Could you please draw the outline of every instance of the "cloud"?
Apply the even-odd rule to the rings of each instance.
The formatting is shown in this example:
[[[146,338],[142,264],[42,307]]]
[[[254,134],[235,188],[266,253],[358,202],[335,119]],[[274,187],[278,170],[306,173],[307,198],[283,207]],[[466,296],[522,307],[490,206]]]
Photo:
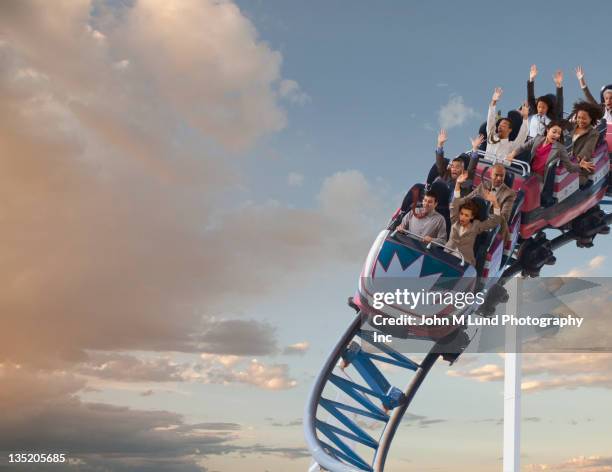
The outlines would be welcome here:
[[[204,352],[228,355],[262,355],[274,353],[277,349],[274,327],[269,324],[255,320],[223,320],[219,321],[211,321],[208,326],[206,331],[197,336],[197,349]]]
[[[268,390],[281,390],[290,389],[296,386],[297,382],[289,376],[289,366],[286,364],[265,364],[256,359],[252,359],[246,363],[237,364],[229,368],[216,359],[216,356],[207,357],[204,363],[194,365],[191,370],[184,373],[184,380],[213,384],[231,384],[236,383],[249,385]]]
[[[177,6],[158,0],[131,2],[64,1],[51,3],[13,0],[1,3],[0,107],[0,187],[3,191],[0,296],[3,328],[0,332],[0,374],[11,386],[0,391],[0,409],[10,417],[0,425],[0,444],[80,451],[81,470],[204,470],[194,456],[238,450],[229,444],[237,431],[192,431],[179,414],[163,411],[141,411],[118,406],[82,402],[77,395],[91,384],[134,383],[133,390],[149,397],[155,391],[146,383],[201,382],[280,390],[296,386],[287,364],[250,359],[279,352],[274,326],[258,320],[238,319],[251,305],[253,299],[284,288],[298,267],[300,274],[364,254],[381,220],[376,194],[360,171],[348,170],[326,178],[314,208],[290,208],[277,203],[243,203],[227,196],[244,183],[237,164],[262,139],[287,125],[281,99],[298,103],[307,100],[296,82],[284,82],[280,74],[281,55],[258,37],[256,29],[232,2],[186,0]],[[257,448],[260,454],[302,454],[301,449]],[[197,360],[174,362],[168,352],[188,353]],[[110,465],[100,453],[116,457]]]
[[[464,102],[463,97],[459,96],[451,96],[448,102],[440,108],[438,115],[438,120],[441,128],[448,129],[461,125],[468,120],[478,116],[474,109],[465,105]]]
[[[447,375],[454,377],[460,377],[469,378],[481,382],[499,381],[504,379],[504,370],[499,364],[487,364],[482,366],[466,370],[452,370],[447,372]]]
[[[406,413],[402,419],[402,422],[409,424],[407,425],[415,426],[421,429],[427,428],[432,425],[448,422],[448,419],[431,419],[425,416],[410,413]]]
[[[283,354],[288,355],[302,355],[306,353],[310,346],[308,342],[304,341],[287,346],[283,349]]]
[[[301,187],[303,183],[304,177],[302,174],[294,172],[290,172],[287,179],[288,185],[292,187]]]
[[[288,421],[283,422],[283,421],[272,419],[274,418],[266,418],[266,419],[269,423],[271,426],[280,427],[289,427],[300,426],[304,423],[302,418],[298,418]]]
[[[236,205],[232,211],[219,207],[220,198],[241,179],[227,162],[228,152],[254,144],[257,137],[279,130],[281,110],[274,100],[280,55],[258,40],[253,27],[230,2],[184,2],[174,10],[162,2],[142,2],[101,6],[96,17],[87,2],[65,2],[55,6],[23,2],[3,3],[0,24],[5,38],[0,68],[2,167],[0,184],[7,196],[3,205],[4,238],[0,282],[6,289],[0,303],[6,327],[0,334],[0,359],[52,367],[86,360],[85,350],[116,350],[208,352],[245,355],[263,355],[276,349],[270,327],[249,321],[208,322],[214,315],[245,311],[252,298],[282,288],[288,277],[278,278],[298,266],[303,274],[323,261],[364,254],[373,234],[353,212],[360,210],[353,201],[374,199],[362,174],[354,170],[330,177],[322,190],[322,208],[300,209],[268,204]],[[130,62],[121,72],[114,66],[119,60]],[[228,332],[237,327],[242,344]],[[105,36],[102,42],[92,37],[94,29]],[[16,79],[18,70],[34,71]]]
[[[526,471],[530,472],[547,471],[560,471],[583,472],[612,472],[612,456],[578,456],[563,463],[551,465],[549,464],[530,464],[526,465]]]
[[[589,261],[586,265],[578,267],[573,268],[565,274],[564,274],[559,277],[586,277],[593,276],[594,272],[598,269],[602,267],[606,259],[606,257],[602,255],[597,255]]]
[[[0,365],[0,376],[4,387],[0,391],[0,400],[3,406],[3,420],[0,424],[0,441],[2,453],[23,449],[59,451],[70,451],[70,457],[76,461],[72,465],[79,470],[142,470],[148,472],[178,470],[206,471],[203,461],[207,456],[228,454],[251,455],[272,455],[291,458],[306,457],[306,448],[238,444],[243,426],[232,422],[210,422],[189,423],[179,414],[161,410],[147,411],[101,403],[83,402],[76,396],[85,385],[83,381],[64,373],[33,372],[16,366]]]
[[[311,97],[302,91],[298,83],[293,80],[285,79],[280,82],[279,91],[279,95],[283,98],[288,100],[292,103],[300,105],[304,105],[311,102]]]
[[[612,388],[612,354],[606,353],[595,353],[581,354],[573,353],[571,354],[523,354],[522,377],[523,375],[522,390],[526,393],[532,393],[545,390],[586,388],[591,387]],[[487,364],[483,366],[471,369],[458,369],[448,372],[448,376],[468,378],[480,382],[502,381],[504,377],[504,370],[501,364]]]

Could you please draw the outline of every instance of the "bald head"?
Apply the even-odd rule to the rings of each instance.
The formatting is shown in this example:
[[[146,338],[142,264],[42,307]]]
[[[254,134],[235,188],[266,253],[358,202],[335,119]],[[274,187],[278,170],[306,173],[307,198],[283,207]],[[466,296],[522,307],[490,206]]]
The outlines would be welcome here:
[[[491,180],[494,187],[498,187],[504,182],[506,171],[505,167],[501,163],[497,163],[491,167]]]

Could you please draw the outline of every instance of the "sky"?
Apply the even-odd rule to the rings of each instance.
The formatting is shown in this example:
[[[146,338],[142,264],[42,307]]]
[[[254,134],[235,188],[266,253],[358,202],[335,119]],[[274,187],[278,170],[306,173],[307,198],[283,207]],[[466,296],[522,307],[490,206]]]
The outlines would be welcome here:
[[[0,5],[0,178],[2,234],[0,280],[0,470],[15,470],[7,461],[9,452],[65,452],[70,462],[58,471],[299,471],[310,465],[300,422],[311,383],[331,347],[352,319],[345,300],[353,294],[368,247],[412,184],[423,179],[432,163],[437,130],[443,125],[448,131],[447,154],[465,151],[484,119],[493,88],[503,87],[502,111],[515,108],[524,100],[530,64],[537,63],[536,95],[552,92],[554,70],[563,69],[566,111],[581,95],[573,69],[582,64],[592,93],[611,81],[607,45],[599,36],[610,27],[607,2],[536,4],[518,1],[499,12],[492,3],[406,2],[166,1],[1,1]],[[439,363],[417,396],[391,450],[387,470],[499,470],[502,451],[503,357],[483,354],[462,357],[453,368]],[[611,354],[524,355],[522,470],[612,471]],[[597,237],[593,250],[564,246],[541,275],[608,276],[612,237]]]

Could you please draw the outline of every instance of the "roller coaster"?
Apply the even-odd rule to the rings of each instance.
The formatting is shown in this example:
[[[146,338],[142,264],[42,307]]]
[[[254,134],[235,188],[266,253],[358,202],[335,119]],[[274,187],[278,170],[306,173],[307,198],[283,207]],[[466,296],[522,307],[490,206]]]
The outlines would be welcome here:
[[[501,161],[506,168],[505,183],[518,193],[508,223],[509,237],[502,236],[497,228],[480,234],[474,244],[475,265],[468,264],[459,252],[449,250],[432,242],[426,244],[418,235],[396,231],[405,213],[399,208],[373,243],[362,270],[356,294],[347,302],[356,313],[350,325],[333,348],[314,382],[304,411],[304,430],[306,442],[313,460],[311,471],[324,470],[334,472],[383,471],[392,441],[401,421],[420,387],[437,360],[441,358],[453,364],[471,341],[464,331],[442,327],[415,327],[391,330],[372,323],[373,316],[398,317],[405,313],[402,307],[390,304],[378,309],[373,301],[374,292],[387,280],[407,278],[423,282],[420,286],[430,287],[443,277],[452,290],[487,290],[487,300],[477,311],[481,316],[490,316],[500,302],[506,302],[509,296],[504,286],[513,276],[537,277],[543,267],[557,262],[553,251],[573,241],[581,248],[593,247],[595,236],[609,234],[612,214],[603,211],[604,198],[612,193],[610,164],[612,147],[612,125],[602,120],[598,126],[600,138],[592,158],[595,169],[581,185],[578,173],[568,173],[558,160],[548,163],[542,187],[528,165],[519,159],[504,161],[481,150],[474,178],[474,186],[490,179],[491,167]],[[418,339],[427,346],[421,359],[411,358],[382,341],[388,333],[396,337]],[[394,386],[390,380],[389,365],[409,379],[403,387]],[[544,230],[559,230],[560,234],[550,240]],[[436,316],[450,316],[447,307]]]

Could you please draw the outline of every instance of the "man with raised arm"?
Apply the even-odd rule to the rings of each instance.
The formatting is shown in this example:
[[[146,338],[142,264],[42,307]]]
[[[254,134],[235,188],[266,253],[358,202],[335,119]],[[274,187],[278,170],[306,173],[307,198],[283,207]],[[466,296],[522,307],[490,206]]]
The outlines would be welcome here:
[[[435,210],[437,205],[437,197],[435,193],[431,191],[427,191],[422,202],[422,208],[413,208],[406,214],[398,228],[400,232],[408,231],[422,238],[425,243],[429,243],[433,241],[442,245],[446,243],[446,235],[447,233],[446,222],[443,216]]]
[[[503,92],[501,88],[497,87],[494,91],[488,111],[486,128],[487,134],[487,146],[486,150],[487,154],[494,155],[502,159],[517,147],[525,142],[528,134],[528,122],[529,108],[527,102],[524,103],[520,110],[523,120],[520,128],[515,140],[511,141],[509,137],[512,131],[512,121],[508,118],[502,118],[496,128],[496,105],[500,98]]]
[[[444,157],[444,144],[447,139],[447,134],[443,128],[438,135],[437,147],[435,151],[438,174],[436,181],[443,182],[447,185],[449,197],[454,189],[457,178],[465,171],[465,165],[464,160],[460,157],[455,158],[449,163]],[[481,135],[471,140],[472,146],[472,150],[468,167],[466,171],[468,178],[462,182],[460,192],[465,195],[471,191],[471,184],[478,159],[477,150],[484,140],[484,136]]]
[[[538,73],[537,67],[534,63],[530,69],[529,78],[527,85],[527,100],[529,107],[529,129],[528,136],[531,138],[536,136],[545,134],[546,125],[553,120],[559,120],[563,118],[563,72],[558,69],[553,77],[556,87],[556,102],[553,102],[551,96],[546,95],[535,98],[534,83]]]
[[[586,83],[583,67],[579,65],[576,69],[576,76],[587,101],[597,105],[601,106],[604,113],[604,117],[608,124],[612,123],[612,86],[605,86],[602,90],[601,94],[603,103],[599,103],[592,95]]]

